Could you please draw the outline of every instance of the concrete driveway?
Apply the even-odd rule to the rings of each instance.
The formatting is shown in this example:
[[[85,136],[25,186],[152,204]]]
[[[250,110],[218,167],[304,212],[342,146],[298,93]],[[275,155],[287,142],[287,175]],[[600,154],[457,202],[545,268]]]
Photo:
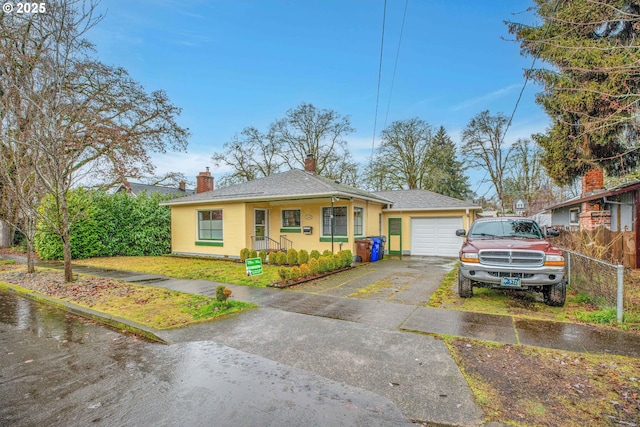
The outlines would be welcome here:
[[[408,305],[423,306],[427,303],[431,295],[441,283],[444,277],[454,266],[457,260],[452,258],[432,257],[404,257],[403,261],[396,258],[384,260],[380,262],[363,265],[346,272],[310,282],[290,288],[291,291],[345,298],[352,298],[391,302]]]

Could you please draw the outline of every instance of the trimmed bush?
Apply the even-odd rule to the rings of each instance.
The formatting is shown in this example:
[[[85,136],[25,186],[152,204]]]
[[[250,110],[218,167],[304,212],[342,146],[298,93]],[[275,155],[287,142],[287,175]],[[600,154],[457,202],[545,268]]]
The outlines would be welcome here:
[[[344,250],[340,252],[341,256],[343,259],[343,265],[344,267],[348,267],[352,265],[353,261],[353,254],[351,250]]]
[[[321,256],[318,260],[317,259],[318,263],[319,268],[318,269],[319,273],[324,273],[328,271],[329,271],[328,266],[328,258],[324,256]]]
[[[261,250],[258,252],[258,256],[262,259],[261,260],[264,265],[267,255],[267,254],[266,250]]]
[[[308,265],[312,275],[316,275],[319,274],[319,262],[317,258],[311,258],[309,261]]]
[[[245,262],[248,257],[249,259],[249,252],[250,252],[248,248],[243,248],[240,252],[240,260],[243,262]]]
[[[309,259],[309,254],[306,250],[302,249],[298,252],[298,264],[302,265],[307,263]]]
[[[328,272],[335,270],[336,268],[334,257],[333,255],[331,256],[327,256],[325,257],[327,261],[327,268],[326,266]]]
[[[343,258],[338,254],[334,254],[333,256],[334,268],[332,269],[339,269],[343,267]]]
[[[332,251],[327,249],[328,250],[324,250],[322,254],[324,256],[332,256],[333,254],[333,252]]]
[[[258,256],[258,254],[256,250],[252,249],[249,252],[249,258],[257,258]]]
[[[287,281],[289,277],[289,269],[285,267],[280,267],[278,270],[278,274],[282,282],[286,284]]]
[[[296,281],[300,279],[301,275],[301,271],[299,267],[297,266],[295,266],[291,268],[290,272],[290,276],[292,281]]]
[[[306,264],[301,264],[299,268],[300,268],[300,274],[301,278],[306,278],[310,276],[311,274],[311,270],[308,264],[304,263]]]
[[[277,254],[276,261],[278,265],[285,265],[287,261],[287,254],[283,252],[278,252]]]
[[[268,257],[268,263],[271,265],[275,265],[277,262],[277,257],[278,253],[276,252],[269,252]]]
[[[291,266],[297,265],[298,261],[298,251],[292,248],[287,251],[287,264]]]
[[[321,255],[319,251],[314,249],[310,253],[310,258],[318,260],[319,259]]]
[[[229,297],[231,296],[232,292],[231,290],[227,288],[223,285],[220,285],[216,287],[216,300],[219,302],[226,302]]]

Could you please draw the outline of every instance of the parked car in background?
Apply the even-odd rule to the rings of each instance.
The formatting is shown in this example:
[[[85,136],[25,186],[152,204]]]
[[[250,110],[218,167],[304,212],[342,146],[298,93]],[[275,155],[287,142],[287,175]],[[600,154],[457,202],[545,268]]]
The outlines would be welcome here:
[[[468,233],[464,230],[457,230],[455,234],[465,238],[459,254],[460,263],[458,279],[458,291],[461,298],[472,298],[474,286],[513,291],[534,291],[542,293],[546,304],[552,306],[564,306],[566,295],[565,262],[562,250],[554,246],[547,240],[547,236],[557,236],[557,230],[550,230],[546,234],[532,219],[507,217],[477,219],[471,226]]]

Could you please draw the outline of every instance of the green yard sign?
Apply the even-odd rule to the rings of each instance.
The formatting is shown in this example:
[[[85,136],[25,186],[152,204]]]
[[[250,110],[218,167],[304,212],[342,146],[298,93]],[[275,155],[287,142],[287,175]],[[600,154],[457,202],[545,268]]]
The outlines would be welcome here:
[[[262,259],[258,257],[259,258],[247,258],[245,262],[246,266],[247,276],[251,276],[258,275],[262,274]]]

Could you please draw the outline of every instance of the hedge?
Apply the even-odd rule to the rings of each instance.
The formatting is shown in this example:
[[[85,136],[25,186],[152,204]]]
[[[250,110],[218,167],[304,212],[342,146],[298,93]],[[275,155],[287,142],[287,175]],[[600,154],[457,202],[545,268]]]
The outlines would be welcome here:
[[[74,259],[108,256],[150,256],[171,253],[170,207],[158,205],[169,197],[158,194],[141,194],[134,198],[124,193],[108,194],[104,192],[78,189],[69,193],[69,209],[71,217],[76,219],[71,226],[71,254]],[[46,228],[45,223],[40,220],[35,238],[35,250],[42,259],[63,259],[62,243],[60,237]],[[42,213],[53,211],[51,199],[45,199],[41,208]]]

